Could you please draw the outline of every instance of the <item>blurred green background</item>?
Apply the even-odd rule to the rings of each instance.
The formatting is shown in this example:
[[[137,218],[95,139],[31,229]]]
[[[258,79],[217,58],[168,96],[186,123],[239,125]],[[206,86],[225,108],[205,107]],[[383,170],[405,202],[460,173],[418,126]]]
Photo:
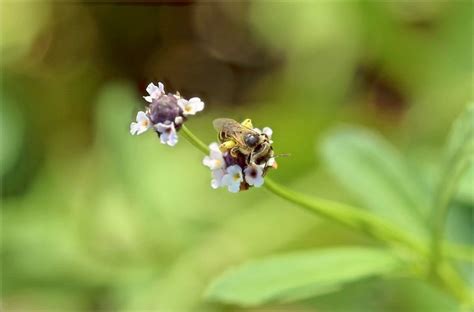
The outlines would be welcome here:
[[[270,175],[282,184],[307,193],[350,203],[360,203],[321,161],[320,144],[330,130],[341,124],[359,124],[381,134],[400,151],[425,188],[431,189],[450,125],[472,98],[473,79],[473,10],[471,1],[255,1],[249,2],[179,1],[73,1],[1,1],[1,136],[0,167],[2,194],[2,306],[7,311],[434,311],[456,310],[454,299],[429,285],[409,278],[363,280],[337,292],[300,302],[254,308],[243,308],[204,300],[202,294],[211,280],[227,269],[246,260],[277,253],[325,246],[377,244],[367,237],[311,215],[259,188],[235,195],[210,188],[210,171],[201,165],[202,155],[183,139],[174,149],[160,144],[151,132],[136,138],[129,135],[129,124],[146,103],[141,98],[149,81],[164,81],[166,91],[201,97],[207,105],[204,112],[188,121],[187,126],[208,143],[216,139],[211,123],[215,117],[252,118],[256,127],[272,126],[276,152],[291,153],[291,157],[279,159],[279,168]],[[471,241],[472,184],[467,183],[456,204],[460,207],[450,220],[450,235],[464,244]]]

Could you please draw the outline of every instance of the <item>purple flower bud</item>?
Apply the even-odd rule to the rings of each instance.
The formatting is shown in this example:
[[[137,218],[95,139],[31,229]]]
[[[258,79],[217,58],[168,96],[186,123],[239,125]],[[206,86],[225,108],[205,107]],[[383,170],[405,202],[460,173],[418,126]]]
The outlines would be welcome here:
[[[171,94],[163,95],[158,98],[153,100],[149,107],[149,117],[152,123],[155,124],[161,123],[164,124],[170,123],[175,121],[176,117],[181,117],[185,120],[182,109],[178,106],[177,102],[177,98]]]

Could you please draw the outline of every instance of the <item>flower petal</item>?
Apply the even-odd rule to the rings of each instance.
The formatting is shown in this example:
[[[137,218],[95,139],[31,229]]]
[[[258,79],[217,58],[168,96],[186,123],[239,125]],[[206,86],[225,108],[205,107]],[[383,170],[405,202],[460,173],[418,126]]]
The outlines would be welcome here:
[[[164,84],[160,82],[158,82],[158,88],[160,92],[164,94],[165,92],[164,88]]]
[[[146,89],[147,92],[150,96],[155,93],[155,92],[160,90],[158,86],[154,85],[153,83],[149,83]]]
[[[149,96],[143,96],[143,97],[145,100],[146,101],[150,103],[154,102],[153,101],[153,97]]]
[[[198,97],[194,97],[190,99],[189,102],[193,107],[195,112],[199,112],[203,110],[205,105],[203,101],[199,98]]]
[[[151,103],[153,100],[158,98],[162,95],[165,94],[164,87],[164,86],[160,81],[157,86],[152,83],[151,83],[147,86],[146,90],[149,95],[149,96],[144,97],[144,98],[146,101]]]
[[[209,156],[205,156],[202,162],[204,166],[210,167],[211,171],[214,163],[214,159],[213,159]]]
[[[175,146],[178,142],[178,136],[177,134],[173,123],[167,124],[161,123],[157,123],[154,127],[156,131],[160,133],[160,141],[162,144],[166,144],[170,146]]]
[[[186,99],[182,98],[181,98],[177,100],[177,103],[180,108],[184,111],[185,111],[185,108],[188,102]]]
[[[178,142],[178,136],[176,132],[177,131],[173,131],[168,137],[167,145],[168,144],[170,146],[175,146]]]
[[[223,155],[218,146],[217,143],[213,143],[209,145],[210,153],[210,155],[205,157],[203,160],[203,164],[213,170],[221,169],[225,167],[225,161],[223,157]]]
[[[260,166],[252,165],[245,168],[244,172],[245,176],[245,180],[249,185],[259,187],[264,184],[263,173],[263,168]]]
[[[262,132],[266,135],[267,135],[268,138],[271,139],[273,132],[274,131],[270,128],[268,127],[264,127],[266,128],[263,128]]]
[[[183,123],[183,117],[179,116],[177,116],[174,121],[175,125],[178,125]]]
[[[228,191],[234,193],[238,193],[240,190],[240,183],[236,184],[238,183],[234,183],[230,185],[228,185]]]
[[[170,124],[159,123],[154,126],[155,128],[160,134],[165,133],[167,133],[165,132],[173,126]]]
[[[203,110],[204,106],[204,103],[199,99],[201,98],[194,97],[189,100],[189,101],[185,99],[182,98],[178,100],[178,104],[183,111],[183,115],[187,116],[188,115],[194,115],[198,112]]]
[[[149,119],[146,113],[142,111],[137,112],[136,121],[140,123],[141,122],[146,120],[150,120]]]
[[[137,134],[139,130],[139,124],[135,122],[132,122],[130,125],[130,133],[133,135],[137,135]]]
[[[218,170],[213,170],[212,173],[211,187],[215,189],[216,189],[222,186],[222,179],[225,173],[226,172],[222,169],[216,169]]]
[[[255,179],[254,178],[253,185],[255,187],[261,187],[264,183],[264,178],[261,176],[259,177]]]

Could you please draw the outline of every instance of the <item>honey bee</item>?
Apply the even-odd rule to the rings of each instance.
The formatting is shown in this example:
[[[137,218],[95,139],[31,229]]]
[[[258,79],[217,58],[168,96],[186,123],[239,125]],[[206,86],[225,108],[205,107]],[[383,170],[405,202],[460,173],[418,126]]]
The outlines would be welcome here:
[[[218,138],[221,144],[220,148],[222,152],[229,152],[232,157],[237,158],[239,153],[245,156],[247,164],[265,165],[269,159],[274,156],[273,149],[269,138],[266,134],[261,133],[254,129],[251,120],[247,119],[240,123],[232,119],[224,118],[220,118],[213,121],[214,128],[218,131]]]

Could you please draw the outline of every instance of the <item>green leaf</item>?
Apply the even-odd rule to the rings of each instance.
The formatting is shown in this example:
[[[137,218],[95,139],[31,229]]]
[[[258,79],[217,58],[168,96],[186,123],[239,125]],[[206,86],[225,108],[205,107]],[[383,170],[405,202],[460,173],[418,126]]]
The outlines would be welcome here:
[[[380,136],[365,129],[353,127],[344,127],[329,134],[322,143],[322,157],[330,170],[344,187],[350,192],[367,208],[376,214],[390,221],[415,235],[422,236],[427,235],[425,221],[430,202],[428,192],[422,189],[416,176],[405,162],[396,149]]]
[[[457,195],[458,199],[468,202],[474,202],[474,196],[472,190],[474,171],[474,103],[471,103],[466,110],[454,123],[449,136],[445,152],[445,163],[438,190],[439,200],[449,201],[453,195]],[[439,194],[446,193],[444,197]]]
[[[471,163],[469,167],[463,175],[459,183],[459,185],[456,198],[461,201],[471,205],[472,208],[474,208],[474,193],[473,189],[474,179],[474,165],[471,160]]]
[[[286,302],[335,291],[347,283],[372,276],[389,274],[399,268],[401,264],[400,260],[386,250],[372,248],[352,247],[342,247],[329,249],[306,251],[282,255],[274,256],[248,263],[226,273],[214,281],[207,290],[206,296],[211,299],[248,306],[257,305],[270,302]]]
[[[463,192],[472,193],[472,175],[468,175],[469,171],[469,166],[473,163],[474,157],[474,104],[470,104],[465,111],[454,123],[446,145],[445,156],[445,163],[438,184],[435,201],[435,208],[432,215],[434,231],[438,231],[437,235],[442,236],[443,226],[448,215],[449,205],[453,196],[461,194]],[[466,176],[467,182],[463,180]]]
[[[462,179],[468,171],[470,165],[474,159],[474,104],[470,104],[462,115],[455,121],[447,142],[445,164],[438,185],[435,200],[435,204],[432,215],[432,240],[433,244],[431,264],[433,268],[436,267],[441,258],[441,242],[443,238],[447,221],[449,214],[450,204],[453,197],[459,190]]]
[[[453,162],[460,158],[462,154],[466,154],[470,153],[472,155],[474,144],[474,103],[470,103],[467,107],[466,111],[457,119],[453,125],[452,129],[449,136],[446,151],[446,161],[449,163]]]

